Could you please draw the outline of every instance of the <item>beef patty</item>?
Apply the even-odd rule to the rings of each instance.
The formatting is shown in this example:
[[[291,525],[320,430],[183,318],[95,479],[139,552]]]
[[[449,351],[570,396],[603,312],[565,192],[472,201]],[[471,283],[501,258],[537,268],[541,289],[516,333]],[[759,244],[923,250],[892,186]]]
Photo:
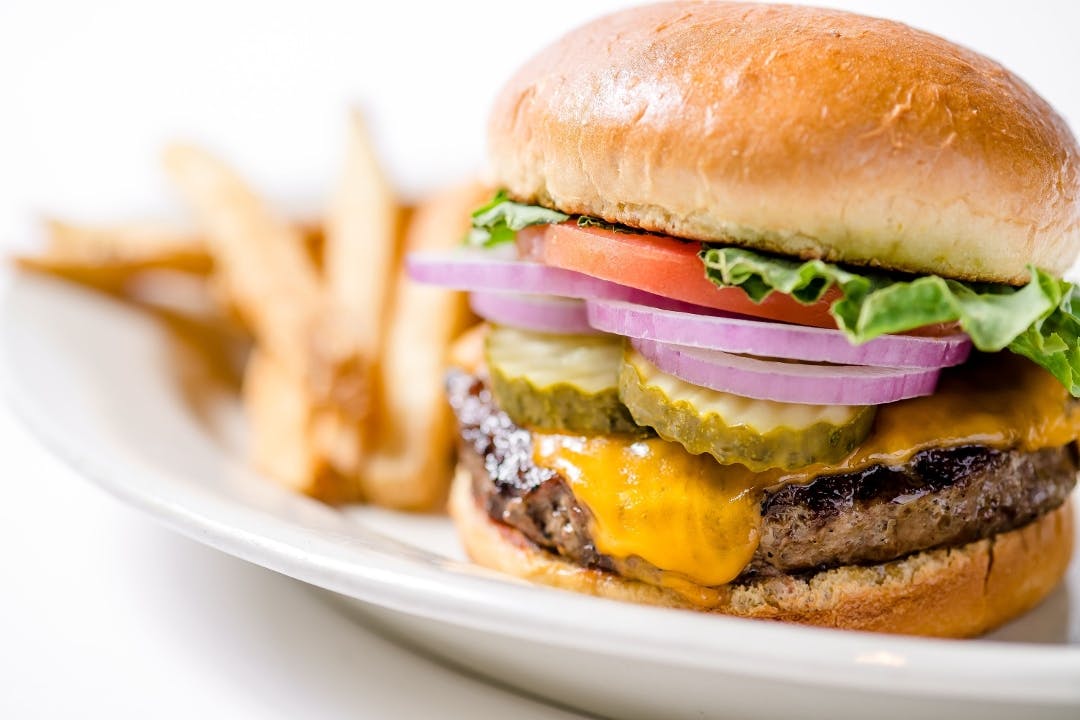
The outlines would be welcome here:
[[[1079,462],[1075,443],[1064,447],[1027,452],[972,446],[923,450],[900,466],[875,465],[853,473],[820,476],[807,485],[790,485],[762,494],[760,545],[741,578],[757,575],[819,570],[841,565],[883,562],[933,547],[960,545],[1016,528],[1061,505],[1075,485]],[[532,459],[532,433],[515,425],[496,405],[481,378],[454,370],[447,378],[448,396],[459,422],[462,460],[474,478],[474,495],[492,518],[515,528],[539,546],[585,566],[614,571],[614,562],[596,550],[589,531],[589,510],[578,502],[565,479],[552,470],[535,466]]]

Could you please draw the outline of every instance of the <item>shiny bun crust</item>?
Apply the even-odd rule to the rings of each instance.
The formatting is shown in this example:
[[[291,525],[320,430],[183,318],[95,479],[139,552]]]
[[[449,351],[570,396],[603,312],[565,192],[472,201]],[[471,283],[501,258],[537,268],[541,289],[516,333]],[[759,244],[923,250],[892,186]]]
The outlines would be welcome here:
[[[1080,250],[1080,152],[1065,122],[1030,87],[993,61],[927,33],[897,23],[837,11],[777,5],[675,2],[625,10],[583,26],[539,54],[515,75],[498,98],[490,121],[489,146],[494,178],[517,199],[686,238],[742,245],[796,256],[976,280],[1021,283],[1029,262],[1060,275]]]
[[[986,632],[1032,608],[1058,584],[1065,573],[1072,553],[1074,512],[1070,502],[1022,528],[960,547],[923,552],[877,566],[846,566],[803,577],[783,576],[731,587],[714,607],[691,607],[675,592],[602,571],[578,566],[536,547],[515,529],[491,520],[475,501],[471,492],[472,477],[460,467],[451,492],[450,510],[468,554],[476,563],[534,582],[593,595],[639,603],[822,626],[891,633],[947,637],[970,637]]]

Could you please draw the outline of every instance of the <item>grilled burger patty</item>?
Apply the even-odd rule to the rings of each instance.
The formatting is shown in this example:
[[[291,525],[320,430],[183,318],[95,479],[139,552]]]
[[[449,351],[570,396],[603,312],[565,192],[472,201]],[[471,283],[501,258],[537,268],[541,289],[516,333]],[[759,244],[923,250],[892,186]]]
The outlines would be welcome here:
[[[1064,447],[1025,452],[973,446],[924,450],[899,467],[876,465],[854,473],[820,476],[807,485],[791,485],[763,494],[760,545],[741,577],[816,570],[843,565],[883,562],[934,547],[960,545],[1019,527],[1062,504],[1074,487],[1080,461],[1075,443]],[[612,560],[597,551],[589,533],[589,511],[576,500],[566,480],[554,471],[533,464],[531,432],[516,426],[496,405],[480,377],[453,370],[447,380],[449,399],[459,421],[462,460],[474,477],[474,494],[492,518],[517,529],[537,545],[582,565],[614,571]]]

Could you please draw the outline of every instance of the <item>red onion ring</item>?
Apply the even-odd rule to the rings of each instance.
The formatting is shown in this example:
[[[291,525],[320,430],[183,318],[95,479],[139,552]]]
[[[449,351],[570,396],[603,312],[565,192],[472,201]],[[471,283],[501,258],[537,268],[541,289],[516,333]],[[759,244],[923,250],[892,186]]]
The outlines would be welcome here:
[[[409,277],[419,282],[465,291],[506,292],[542,295],[553,295],[571,298],[600,298],[640,302],[664,302],[655,295],[573,271],[532,262],[496,257],[490,251],[457,249],[449,251],[429,251],[408,253],[405,264]]]
[[[838,405],[877,405],[933,393],[941,369],[906,369],[837,365],[817,365],[772,361],[730,354],[718,351],[672,345],[644,339],[632,339],[632,344],[638,352],[662,371],[695,385],[747,397],[788,403]]]
[[[582,300],[545,295],[527,295],[512,293],[474,292],[469,295],[470,306],[477,315],[491,322],[537,332],[560,334],[594,334],[598,332],[588,322],[585,304]]]
[[[850,365],[915,368],[931,368],[959,365],[969,357],[972,345],[969,337],[962,333],[944,337],[885,335],[860,345],[853,345],[841,331],[767,321],[707,310],[686,312],[672,306],[663,308],[610,300],[594,299],[587,302],[588,320],[599,331],[676,345],[750,355]]]

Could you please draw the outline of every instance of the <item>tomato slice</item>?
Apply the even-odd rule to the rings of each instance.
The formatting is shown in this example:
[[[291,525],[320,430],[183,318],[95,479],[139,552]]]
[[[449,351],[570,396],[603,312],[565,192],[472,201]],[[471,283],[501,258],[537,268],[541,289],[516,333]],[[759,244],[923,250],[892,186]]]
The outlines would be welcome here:
[[[699,242],[679,240],[673,237],[644,234],[620,233],[597,227],[579,227],[574,221],[558,224],[532,226],[517,232],[519,255],[523,258],[582,273],[670,298],[735,313],[797,324],[835,329],[836,323],[828,313],[829,306],[840,294],[833,287],[816,303],[804,305],[787,295],[775,291],[760,303],[753,302],[741,288],[719,288],[708,279],[698,254],[702,246]]]

